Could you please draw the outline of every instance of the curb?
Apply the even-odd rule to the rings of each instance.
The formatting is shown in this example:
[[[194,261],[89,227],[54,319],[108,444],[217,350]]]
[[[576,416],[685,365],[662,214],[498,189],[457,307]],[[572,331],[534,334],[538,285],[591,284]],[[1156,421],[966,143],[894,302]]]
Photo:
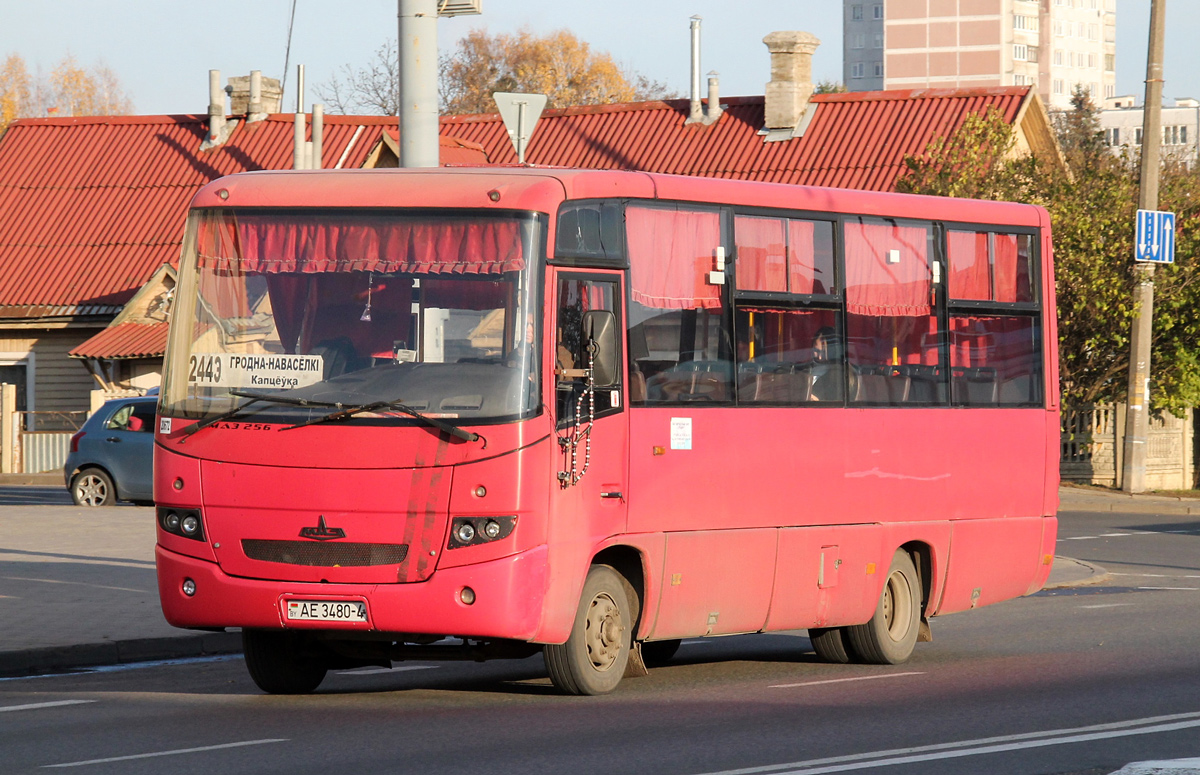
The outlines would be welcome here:
[[[157,660],[241,653],[241,632],[219,632],[191,636],[150,638],[37,648],[0,652],[0,677],[30,676],[52,671],[123,664]]]
[[[1077,511],[1140,513],[1158,513],[1188,515],[1200,515],[1200,500],[1190,498],[1144,495],[1136,495],[1114,492],[1099,493],[1074,491],[1069,489],[1061,489],[1059,495],[1059,511]]]
[[[1042,590],[1048,590],[1081,587],[1101,584],[1110,580],[1112,576],[1111,572],[1096,564],[1074,558],[1056,555],[1055,561],[1063,560],[1085,568],[1090,571],[1090,575],[1080,579],[1070,579],[1044,585]]]

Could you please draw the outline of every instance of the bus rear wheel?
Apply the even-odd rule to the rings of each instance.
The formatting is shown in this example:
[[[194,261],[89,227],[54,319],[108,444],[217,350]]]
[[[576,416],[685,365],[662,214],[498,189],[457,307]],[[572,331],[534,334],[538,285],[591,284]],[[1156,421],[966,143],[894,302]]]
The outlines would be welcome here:
[[[303,639],[295,633],[283,631],[243,630],[242,637],[245,662],[252,679],[261,690],[270,694],[307,694],[313,692],[323,680],[327,672],[327,665],[317,656],[305,652]]]
[[[846,664],[857,661],[848,642],[846,628],[836,627],[838,628],[813,628],[808,631],[810,641],[818,657],[823,661],[836,664]]]
[[[549,675],[554,685],[562,692],[574,695],[597,695],[612,692],[623,677],[631,650],[632,624],[631,605],[623,578],[610,566],[596,565],[589,570],[572,630],[566,643],[545,645],[544,655]]]
[[[850,648],[863,662],[873,664],[898,664],[907,660],[913,652],[918,636],[921,618],[921,584],[911,557],[901,549],[894,555],[874,616],[865,624],[846,628]]]

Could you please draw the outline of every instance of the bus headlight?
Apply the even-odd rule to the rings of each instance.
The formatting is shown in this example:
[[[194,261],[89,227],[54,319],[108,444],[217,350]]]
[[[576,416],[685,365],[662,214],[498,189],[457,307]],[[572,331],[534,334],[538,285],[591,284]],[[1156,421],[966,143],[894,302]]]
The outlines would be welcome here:
[[[517,516],[499,516],[495,517],[455,517],[452,522],[448,547],[452,549],[492,542],[506,538],[513,532],[517,520]]]
[[[204,532],[201,512],[197,509],[183,509],[158,507],[157,512],[158,523],[161,529],[167,533],[195,540],[204,540]]]

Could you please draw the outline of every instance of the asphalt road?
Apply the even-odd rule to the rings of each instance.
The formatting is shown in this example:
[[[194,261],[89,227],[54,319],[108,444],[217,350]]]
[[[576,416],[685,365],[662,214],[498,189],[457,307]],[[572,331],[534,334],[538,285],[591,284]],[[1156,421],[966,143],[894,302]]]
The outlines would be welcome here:
[[[1065,513],[1058,553],[1099,563],[1114,574],[1100,585],[1047,593],[933,621],[934,643],[921,644],[909,663],[893,667],[825,665],[816,661],[802,633],[688,641],[672,663],[601,698],[558,697],[545,677],[541,659],[473,664],[411,663],[389,672],[366,670],[332,674],[314,697],[268,697],[257,691],[236,658],[0,681],[0,772],[34,772],[50,767],[86,772],[291,773],[667,773],[680,775],[857,772],[903,775],[954,773],[1109,773],[1132,761],[1200,757],[1200,522],[1196,517]]]

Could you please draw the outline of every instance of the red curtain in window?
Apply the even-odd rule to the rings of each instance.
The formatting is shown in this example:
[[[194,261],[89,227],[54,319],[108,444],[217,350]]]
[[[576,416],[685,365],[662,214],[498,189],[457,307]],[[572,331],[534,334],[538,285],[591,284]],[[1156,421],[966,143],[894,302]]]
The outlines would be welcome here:
[[[776,292],[787,292],[788,264],[785,246],[784,221],[780,219],[756,217],[735,217],[735,234],[737,253],[737,284],[739,289]]]
[[[947,231],[947,240],[949,267],[949,293],[952,298],[971,300],[991,300],[989,259],[988,252],[988,233],[981,232]]]
[[[927,229],[920,227],[904,227],[884,223],[867,222],[863,223],[847,223],[845,231],[845,248],[847,279],[846,290],[848,311],[854,314],[891,317],[927,315],[932,314],[931,297],[931,277],[927,253]],[[888,262],[892,250],[898,251],[896,262]]]
[[[996,296],[994,300],[1004,302],[1023,302],[1032,301],[1029,267],[1030,239],[1027,235],[994,234],[994,263]]]
[[[305,273],[361,271],[419,273],[488,274],[520,270],[525,265],[519,225],[511,221],[467,220],[438,220],[418,222],[370,217],[316,218],[298,215],[242,215],[230,221],[215,219],[201,225],[198,248],[200,265],[226,271],[239,262],[244,273]]]
[[[719,308],[721,304],[720,286],[708,285],[708,273],[715,268],[714,260],[715,250],[721,244],[719,216],[714,212],[662,209],[630,206],[626,212],[626,227],[631,267],[631,294],[634,301],[648,307],[663,309]]]
[[[829,272],[828,276],[824,277],[820,290],[814,287],[818,270],[816,263],[816,254],[814,242],[814,223],[800,220],[788,220],[789,235],[788,254],[789,288],[792,293],[806,294],[819,293],[830,293],[832,286],[832,267],[822,269],[821,273]]]

